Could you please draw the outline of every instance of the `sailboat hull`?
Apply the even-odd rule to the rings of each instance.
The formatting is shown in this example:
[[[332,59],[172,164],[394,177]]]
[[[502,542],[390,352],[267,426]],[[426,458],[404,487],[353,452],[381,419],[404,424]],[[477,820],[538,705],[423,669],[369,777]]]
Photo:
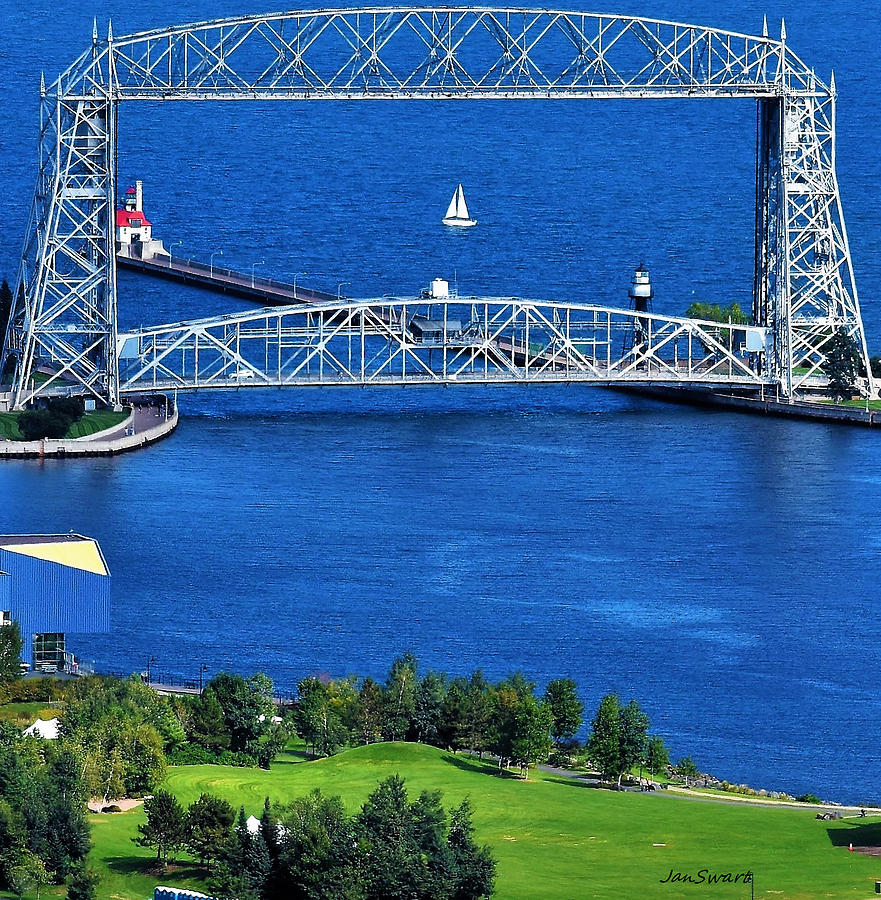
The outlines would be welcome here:
[[[454,227],[465,228],[474,226],[478,223],[474,220],[469,218],[449,217],[442,218],[442,223],[447,226]]]

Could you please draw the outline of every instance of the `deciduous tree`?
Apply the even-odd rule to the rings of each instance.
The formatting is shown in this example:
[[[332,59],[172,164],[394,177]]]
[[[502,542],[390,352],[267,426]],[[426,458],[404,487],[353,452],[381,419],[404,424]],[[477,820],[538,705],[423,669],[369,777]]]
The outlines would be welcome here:
[[[0,683],[9,682],[21,677],[21,657],[23,644],[19,624],[14,620],[9,624],[0,627]]]
[[[545,692],[545,700],[549,705],[552,717],[551,734],[555,744],[559,746],[562,742],[571,740],[582,726],[584,706],[578,696],[576,684],[572,679],[564,678],[558,678],[549,682]]]
[[[616,777],[621,770],[621,745],[620,702],[617,694],[613,693],[603,697],[594,717],[590,736],[587,743],[587,748],[590,758],[599,769],[603,778]]]

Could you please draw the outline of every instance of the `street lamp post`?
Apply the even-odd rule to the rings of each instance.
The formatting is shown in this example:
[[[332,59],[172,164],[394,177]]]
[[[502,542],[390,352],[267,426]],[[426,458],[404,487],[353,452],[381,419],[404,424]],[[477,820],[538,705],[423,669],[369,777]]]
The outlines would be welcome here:
[[[350,286],[352,282],[343,282],[338,283],[338,301],[341,301],[342,298],[341,291],[342,286]]]
[[[255,285],[255,269],[257,265],[265,264],[265,258],[258,262],[254,262],[251,267],[251,272],[252,276],[251,285],[253,289]]]
[[[201,698],[203,691],[203,675],[207,670],[207,666],[202,662],[199,669],[199,694]]]
[[[218,254],[223,255],[223,249],[219,249],[214,251],[210,255],[210,277],[213,277],[213,262],[214,256]]]
[[[147,662],[146,673],[148,686],[151,682],[151,667],[156,661],[155,656],[150,656]]]
[[[296,288],[297,286],[297,278],[300,276],[306,276],[309,274],[304,271],[300,272],[292,273],[293,277],[293,299],[296,300],[297,298]]]
[[[181,246],[182,244],[182,240],[177,240],[170,245],[169,251],[169,255],[172,259],[173,258],[173,254],[172,252],[174,247],[177,246]]]

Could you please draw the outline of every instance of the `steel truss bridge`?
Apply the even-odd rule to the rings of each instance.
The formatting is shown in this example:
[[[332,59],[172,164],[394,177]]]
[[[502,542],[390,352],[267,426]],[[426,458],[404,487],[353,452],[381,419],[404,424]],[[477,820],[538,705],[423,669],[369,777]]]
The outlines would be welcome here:
[[[121,37],[93,35],[92,46],[42,94],[39,174],[0,368],[16,409],[55,392],[77,392],[115,405],[122,394],[150,386],[187,388],[265,385],[520,381],[657,382],[772,385],[789,398],[818,378],[833,334],[842,330],[853,339],[870,371],[835,169],[835,85],[822,82],[788,47],[784,27],[778,37],[749,35],[643,18],[546,10],[444,7],[339,9],[250,16],[173,27]],[[750,99],[757,108],[754,328],[747,332],[689,320],[581,304],[504,299],[388,300],[273,309],[118,334],[114,226],[118,105],[132,101],[260,101],[673,98]]]

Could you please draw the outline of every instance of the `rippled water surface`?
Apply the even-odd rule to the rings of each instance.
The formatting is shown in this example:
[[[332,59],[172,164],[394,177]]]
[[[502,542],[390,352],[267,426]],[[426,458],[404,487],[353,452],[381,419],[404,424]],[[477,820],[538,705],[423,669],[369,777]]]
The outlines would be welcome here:
[[[151,655],[161,670],[193,677],[200,667],[268,670],[285,688],[310,671],[383,675],[393,655],[412,647],[425,665],[460,674],[480,665],[494,678],[520,668],[540,682],[561,674],[574,676],[590,706],[610,688],[640,699],[674,751],[729,779],[853,800],[881,799],[877,754],[881,725],[879,679],[880,436],[849,429],[698,411],[586,388],[535,387],[388,391],[305,390],[181,398],[184,420],[173,438],[144,453],[86,462],[10,462],[0,468],[0,531],[80,531],[99,538],[114,575],[113,634],[75,639],[84,656],[108,670],[142,669]],[[303,283],[359,295],[416,290],[438,275],[457,279],[462,290],[622,303],[632,266],[644,259],[655,279],[657,310],[681,313],[693,299],[751,302],[754,107],[748,102],[629,103],[202,105],[131,106],[121,111],[119,179],[144,178],[148,214],[168,246],[201,259],[222,248],[224,264],[283,277],[307,270]],[[878,146],[881,104],[874,92],[881,32],[874,18],[855,31],[845,4],[682,2],[645,5],[648,14],[758,32],[763,12],[786,15],[789,43],[825,77],[834,64],[839,91],[839,175],[871,347],[881,351]],[[32,192],[39,70],[56,73],[89,43],[92,17],[112,14],[117,35],[169,22],[166,3],[77,2],[52,6],[25,0],[1,8],[0,74],[6,89],[0,113],[0,275],[12,278]],[[171,321],[230,309],[237,302],[123,274],[119,277],[124,324]],[[468,234],[449,234],[437,224],[458,180],[480,225]],[[181,22],[251,10],[251,4],[190,0],[172,15]]]

